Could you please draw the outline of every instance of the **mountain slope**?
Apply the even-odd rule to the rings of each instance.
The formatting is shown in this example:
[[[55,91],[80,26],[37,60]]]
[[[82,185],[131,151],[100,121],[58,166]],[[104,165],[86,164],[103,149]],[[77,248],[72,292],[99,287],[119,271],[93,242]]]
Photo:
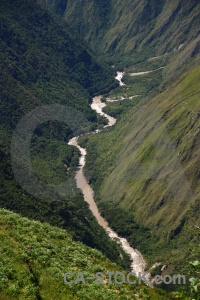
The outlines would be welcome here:
[[[125,261],[120,256],[121,249],[111,241],[92,215],[80,192],[76,187],[75,181],[72,177],[73,172],[78,163],[78,152],[67,145],[67,141],[73,134],[73,128],[58,121],[49,121],[37,127],[33,135],[30,147],[32,168],[40,182],[51,189],[52,193],[45,193],[45,188],[43,194],[38,198],[22,189],[15,177],[12,170],[10,151],[12,135],[20,119],[30,111],[45,104],[59,104],[66,107],[75,108],[89,120],[93,122],[94,128],[98,120],[95,114],[91,109],[89,104],[92,94],[108,88],[114,81],[113,71],[98,62],[93,52],[87,48],[82,39],[63,23],[60,18],[51,16],[44,8],[32,1],[17,0],[14,5],[12,1],[1,1],[0,6],[1,28],[1,49],[0,53],[1,63],[1,69],[0,90],[1,94],[0,105],[0,179],[1,183],[0,192],[0,206],[20,213],[25,216],[61,227],[68,228],[69,233],[75,238],[89,245],[100,249],[115,261],[120,261],[128,267],[129,263],[127,256]],[[54,185],[58,185],[67,182],[63,189],[55,191]],[[27,160],[22,156],[18,155],[22,163]],[[33,187],[37,192],[37,187],[33,183]],[[78,122],[80,128],[80,120]]]
[[[12,86],[19,89],[23,87],[27,94],[31,94],[37,105],[40,99],[44,103],[52,103],[52,101],[59,103],[66,103],[81,109],[89,110],[88,106],[87,97],[95,92],[102,89],[108,88],[113,82],[112,76],[113,72],[108,67],[97,62],[97,58],[92,51],[88,50],[86,44],[73,32],[71,28],[64,23],[58,18],[50,16],[46,10],[42,10],[41,6],[35,4],[34,1],[23,1],[17,0],[15,10],[12,9],[12,1],[5,1],[1,2],[1,17],[2,21],[1,26],[1,55],[2,71],[4,75],[1,79],[3,87]],[[15,92],[11,89],[10,94]]]
[[[124,253],[109,240],[102,228],[96,223],[76,186],[73,179],[63,193],[56,193],[46,201],[39,201],[22,190],[12,174],[9,152],[12,131],[22,116],[31,109],[40,105],[57,103],[74,107],[81,111],[96,127],[98,119],[88,105],[93,94],[107,91],[115,84],[112,78],[114,74],[112,70],[99,62],[92,51],[87,49],[84,42],[72,30],[69,24],[82,35],[91,46],[101,51],[107,52],[110,63],[122,59],[122,66],[132,67],[129,59],[138,62],[139,66],[153,55],[162,55],[169,51],[169,61],[163,72],[169,88],[156,97],[149,97],[141,100],[128,114],[123,116],[112,132],[88,138],[88,150],[87,169],[103,212],[110,223],[119,233],[129,238],[133,245],[139,247],[146,256],[160,260],[165,263],[177,260],[184,261],[187,251],[185,244],[194,240],[192,229],[199,220],[199,162],[198,158],[199,140],[199,66],[189,72],[188,70],[199,64],[199,1],[160,1],[158,7],[153,1],[90,1],[69,1],[61,0],[37,1],[41,6],[28,0],[15,2],[15,10],[12,1],[5,1],[0,4],[2,21],[1,44],[2,77],[1,82],[2,89],[1,128],[1,206],[17,211],[24,215],[62,227],[67,228],[73,237],[101,250],[112,259],[127,268],[127,259],[120,258]],[[32,142],[32,162],[38,177],[51,185],[62,182],[66,175],[66,169],[72,174],[78,161],[78,152],[66,146],[67,139],[72,136],[72,129],[57,122],[49,122],[36,130]],[[54,15],[47,12],[46,7],[62,16],[66,22]],[[184,76],[177,82],[177,75],[184,72]],[[173,84],[169,79],[171,75],[176,80]],[[161,88],[166,88],[165,82]]]
[[[89,2],[82,0],[47,0],[45,3],[49,10],[63,17],[67,23],[75,29],[84,38],[86,42],[98,52],[102,59],[122,70],[139,62],[140,63],[152,58],[155,66],[167,66],[164,71],[163,75],[166,83],[173,82],[176,78],[195,66],[200,64],[200,58],[198,54],[200,51],[200,27],[199,20],[200,4],[198,0],[186,1],[188,0],[178,0],[174,1],[168,0],[164,0],[157,2],[153,0],[147,0],[105,1],[103,0],[99,1],[93,0]]]
[[[177,0],[173,2],[169,0],[163,0],[158,3],[152,0],[144,1],[134,0],[118,1],[89,1],[91,2],[76,0],[77,1],[65,0],[47,0],[46,2],[49,9],[63,16],[69,24],[81,34],[89,44],[101,51],[129,52],[133,50],[140,50],[147,48],[156,53],[164,53],[179,47],[182,44],[187,44],[189,41],[198,39],[194,44],[199,45],[199,16],[200,5],[198,0],[186,1]]]
[[[193,234],[193,226],[199,222],[199,163],[198,154],[199,114],[198,110],[199,88],[199,68],[200,58],[199,54],[200,36],[199,16],[200,6],[199,1],[174,1],[164,0],[160,2],[131,0],[123,1],[74,1],[68,1],[51,0],[45,2],[50,11],[60,15],[96,50],[111,64],[125,71],[124,79],[127,84],[127,90],[123,90],[124,94],[134,92],[134,88],[130,88],[131,82],[128,73],[132,72],[149,70],[152,65],[153,69],[164,67],[157,75],[154,88],[154,78],[138,79],[135,85],[139,90],[146,79],[150,87],[144,94],[148,94],[147,98],[138,100],[139,104],[122,118],[113,131],[105,134],[89,137],[83,139],[88,150],[86,172],[90,181],[93,185],[103,213],[113,227],[121,234],[128,237],[134,246],[140,247],[141,251],[153,260],[157,259],[180,267],[186,256],[190,254],[186,246],[189,241],[197,242]],[[117,112],[123,111],[123,102]]]
[[[98,251],[90,248],[78,242],[74,242],[66,231],[51,226],[47,224],[42,224],[38,222],[29,220],[6,210],[0,209],[0,239],[1,243],[0,248],[1,253],[0,288],[0,299],[5,300],[9,300],[13,299],[17,300],[56,299],[78,299],[85,300],[90,298],[101,299],[131,299],[162,299],[168,299],[163,291],[136,284],[132,285],[126,283],[122,286],[114,283],[108,284],[105,272],[118,272],[123,271],[110,261]],[[96,280],[87,280],[87,276],[94,276],[98,272],[102,272],[104,280],[104,284],[95,284]],[[86,283],[74,283],[79,272],[84,276]],[[64,284],[64,274],[71,271],[73,275],[65,278],[69,281],[73,278],[73,284]]]
[[[199,120],[200,68],[197,67],[188,72],[164,91],[155,97],[148,97],[134,106],[131,110],[122,116],[112,131],[83,139],[88,149],[88,157],[85,171],[96,192],[96,197],[105,216],[113,227],[121,234],[129,237],[133,245],[139,247],[148,257],[160,252],[156,259],[160,259],[166,263],[172,261],[177,265],[179,260],[183,261],[189,253],[186,245],[191,241],[195,241],[193,230],[194,225],[198,226],[199,222],[200,187],[199,176],[200,172],[199,143],[200,125]],[[143,226],[138,237],[138,229]]]

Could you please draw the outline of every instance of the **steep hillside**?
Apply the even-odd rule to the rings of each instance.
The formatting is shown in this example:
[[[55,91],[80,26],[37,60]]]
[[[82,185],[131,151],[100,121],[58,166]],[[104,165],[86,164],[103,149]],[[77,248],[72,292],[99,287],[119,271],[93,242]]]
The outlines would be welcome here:
[[[3,94],[4,97],[13,96],[14,92],[6,87],[14,88],[18,87],[20,92],[18,96],[19,98],[23,92],[27,94],[33,103],[31,107],[39,104],[39,100],[45,103],[63,103],[74,106],[81,110],[88,110],[87,114],[88,118],[92,112],[88,106],[88,97],[94,93],[107,88],[113,83],[112,72],[107,66],[100,64],[94,54],[86,45],[79,36],[75,34],[71,28],[61,21],[61,19],[54,16],[49,15],[45,9],[31,1],[17,0],[15,10],[13,10],[13,1],[1,1],[1,64],[1,68],[4,75],[1,79],[2,89],[7,90],[7,94]]]
[[[110,19],[113,9],[113,4],[111,0],[103,0],[99,1],[93,0],[89,2],[84,0],[77,1],[67,0],[46,0],[45,3],[46,7],[51,11],[63,17],[69,25],[82,35],[88,43],[93,46],[99,48],[102,40],[106,32],[110,27],[111,22]],[[38,0],[38,2],[44,5],[44,3],[42,0]]]
[[[46,0],[46,6],[52,11],[61,16],[78,32],[84,37],[85,41],[89,44],[105,59],[111,64],[115,65],[123,69],[137,62],[145,61],[149,58],[153,58],[157,63],[163,55],[168,55],[168,68],[165,68],[165,81],[172,80],[187,70],[200,62],[197,56],[200,50],[200,27],[199,20],[200,4],[198,0],[187,1],[177,0],[176,1],[166,0],[158,1],[150,0],[102,1],[91,0],[90,2],[82,0]]]
[[[113,82],[113,71],[98,62],[93,52],[87,48],[82,39],[78,36],[57,17],[53,17],[44,9],[33,1],[16,0],[14,5],[12,1],[0,1],[1,30],[1,50],[0,55],[1,61],[0,98],[0,143],[1,147],[0,154],[0,206],[20,213],[25,216],[47,222],[60,227],[67,227],[69,232],[77,239],[89,245],[100,249],[115,261],[120,261],[127,266],[129,265],[128,257],[125,261],[119,255],[121,250],[109,239],[104,231],[97,223],[76,187],[75,181],[72,177],[73,171],[78,163],[78,152],[67,145],[66,140],[73,135],[73,128],[58,121],[52,121],[46,122],[35,130],[30,147],[31,162],[33,170],[42,184],[42,192],[38,198],[34,196],[38,188],[29,177],[29,169],[22,173],[25,182],[29,178],[33,188],[33,193],[29,193],[21,188],[12,171],[10,152],[12,134],[20,119],[26,114],[36,107],[40,108],[44,104],[59,104],[75,108],[91,121],[95,127],[98,120],[89,105],[90,98],[92,94],[108,88]],[[21,164],[26,163],[26,157],[18,155]],[[54,188],[65,182],[67,183],[59,189]],[[12,147],[17,151],[16,143]],[[77,122],[80,128],[80,118]],[[35,120],[40,116],[34,115]],[[45,187],[51,191],[47,193]],[[66,121],[65,110],[63,113]]]
[[[150,262],[160,261],[165,264],[167,273],[185,272],[185,258],[195,258],[197,245],[197,238],[194,234],[194,226],[199,226],[200,181],[199,140],[200,127],[199,96],[200,92],[199,17],[200,6],[199,1],[163,0],[158,2],[139,0],[114,1],[54,0],[16,0],[14,6],[12,0],[3,0],[0,4],[1,30],[1,83],[0,132],[1,136],[0,165],[0,206],[17,212],[24,216],[66,229],[73,238],[101,251],[111,260],[117,263],[127,270],[129,265],[128,258],[119,246],[110,240],[105,232],[96,222],[75,183],[73,175],[78,162],[79,152],[65,144],[73,134],[73,127],[58,121],[48,121],[36,128],[30,143],[31,163],[23,175],[25,187],[29,179],[32,183],[32,194],[22,189],[12,170],[10,151],[18,153],[20,142],[11,145],[12,135],[20,119],[32,109],[39,108],[33,119],[38,121],[43,104],[61,104],[79,113],[71,116],[76,126],[82,124],[79,133],[94,129],[105,121],[91,110],[89,104],[93,95],[108,92],[118,84],[114,79],[114,70],[125,70],[125,86],[118,88],[109,95],[125,96],[141,95],[131,101],[107,106],[106,111],[120,118],[114,128],[104,133],[84,137],[81,142],[87,147],[87,161],[85,172],[95,191],[95,195],[103,215],[117,232],[128,239],[133,246],[139,248]],[[59,278],[55,283],[53,276],[60,276],[60,270],[64,271],[63,266],[75,271],[81,266],[88,267],[92,255],[85,261],[83,257],[87,255],[82,244],[74,254],[83,253],[79,262],[72,256],[73,262],[53,261],[55,253],[65,253],[66,249],[62,241],[54,249],[53,242],[43,231],[52,231],[48,225],[41,225],[35,230],[35,224],[4,211],[6,215],[2,231],[13,247],[4,248],[13,259],[11,270],[6,268],[7,256],[3,266],[2,299],[17,299],[37,299],[50,298],[48,292],[55,298],[67,296],[71,299],[89,299],[96,293],[97,299],[101,299],[105,289],[105,299],[163,299],[147,287],[141,293],[135,286],[127,289],[123,286],[107,289],[107,285],[97,288],[92,283],[89,288],[83,285],[80,290],[75,286],[60,286]],[[129,75],[133,72],[151,70],[160,69],[140,78]],[[30,160],[19,154],[16,165],[22,169]],[[42,189],[33,182],[32,169],[40,181]],[[50,242],[51,256],[48,255],[46,241]],[[32,231],[28,233],[23,227],[25,222]],[[22,132],[15,131],[24,143]],[[89,45],[100,54],[98,59]],[[80,122],[80,115],[90,122]],[[64,239],[66,233],[56,230]],[[33,251],[41,247],[38,243],[44,245],[45,249]],[[18,269],[20,274],[18,279],[14,282]],[[116,66],[108,67],[103,61]],[[100,262],[95,255],[99,269]]]
[[[121,117],[115,128],[109,132],[85,138],[81,141],[87,146],[88,156],[85,171],[96,192],[96,197],[105,216],[113,227],[121,234],[129,237],[132,244],[140,248],[143,253],[152,258],[160,260],[166,263],[172,262],[182,268],[182,263],[187,256],[191,254],[187,247],[188,243],[197,240],[192,229],[199,224],[200,186],[199,133],[200,135],[199,110],[200,84],[200,66],[188,72],[166,90],[155,97],[148,97],[136,102],[134,107]]]
[[[90,1],[78,0],[74,1],[68,0],[47,0],[46,3],[49,9],[63,16],[67,22],[81,34],[89,44],[101,51],[130,52],[134,50],[140,51],[148,48],[151,52],[163,54],[174,49],[178,49],[181,45],[185,47],[187,43],[193,41],[193,46],[194,54],[199,48],[199,17],[200,5],[198,0],[187,1],[176,0],[178,1],[163,0],[158,3],[152,0],[144,1],[134,0],[118,1]]]
[[[163,291],[156,289],[152,289],[141,284],[125,284],[121,285],[113,282],[109,284],[105,272],[123,272],[116,265],[112,263],[96,249],[92,249],[78,242],[74,242],[66,231],[44,224],[35,221],[31,221],[16,214],[0,209],[0,249],[1,253],[0,272],[0,300],[32,300],[41,299],[45,300],[64,299],[78,299],[82,300],[91,299],[114,299],[156,299],[161,300],[169,299]],[[97,272],[101,272],[104,280],[104,284],[96,284],[96,280],[94,276]],[[72,272],[73,276],[66,277],[66,281],[73,280],[73,284],[66,284],[64,281],[64,274],[68,272]],[[81,277],[77,277],[81,271],[86,283],[81,282]],[[94,280],[86,280],[93,275]],[[79,282],[75,283],[76,278]]]
[[[159,52],[164,52],[179,46],[192,38],[194,39],[198,36],[199,30],[198,24],[199,2],[195,0],[189,2],[180,0],[174,1],[163,0],[158,3],[152,0],[146,1],[133,0],[123,1],[91,1],[90,4],[86,1],[76,0],[78,1],[70,1],[48,0],[48,5],[66,18],[79,33],[84,36],[87,41],[98,47],[101,46],[106,51],[112,50],[116,51],[120,50],[124,52],[133,50],[139,47],[141,48],[147,45]]]

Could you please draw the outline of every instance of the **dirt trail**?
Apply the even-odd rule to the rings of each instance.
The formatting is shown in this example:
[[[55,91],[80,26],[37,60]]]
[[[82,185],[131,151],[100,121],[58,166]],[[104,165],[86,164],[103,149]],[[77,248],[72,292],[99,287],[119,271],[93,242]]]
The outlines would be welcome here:
[[[139,76],[154,72],[164,68],[165,67],[161,67],[159,68],[154,70],[139,72],[133,73],[129,73],[129,76]]]

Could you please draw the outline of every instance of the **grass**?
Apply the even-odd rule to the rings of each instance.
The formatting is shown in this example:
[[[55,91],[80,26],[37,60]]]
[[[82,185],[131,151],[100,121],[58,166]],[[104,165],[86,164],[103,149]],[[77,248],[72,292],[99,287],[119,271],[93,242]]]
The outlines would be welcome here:
[[[158,289],[152,289],[142,284],[131,285],[126,283],[122,285],[118,285],[114,283],[108,284],[104,272],[109,271],[124,271],[115,264],[110,262],[102,253],[95,249],[92,249],[78,242],[74,242],[69,234],[65,231],[51,226],[46,223],[43,224],[39,222],[30,220],[7,210],[0,209],[0,249],[1,253],[0,272],[0,299],[5,300],[17,300],[60,299],[79,299],[84,300],[92,298],[99,299],[139,299],[169,299],[164,292]],[[89,281],[86,280],[86,284],[76,283],[70,284],[64,284],[64,274],[71,271],[73,275],[70,279],[75,280],[78,272],[82,272],[84,278],[94,275],[98,272],[102,272],[104,275],[104,284],[96,284],[95,280]]]
[[[200,90],[199,86],[200,68],[196,67],[182,76],[179,80],[170,85],[165,91],[153,97],[149,95],[121,114],[115,127],[104,133],[93,135],[82,140],[88,150],[88,154],[85,172],[95,191],[96,199],[111,225],[117,228],[111,217],[105,210],[109,207],[117,207],[126,213],[130,212],[135,223],[144,228],[140,231],[150,230],[150,234],[157,239],[156,250],[151,239],[146,240],[149,250],[145,253],[143,252],[144,246],[141,242],[135,244],[132,237],[132,245],[139,248],[150,261],[160,260],[164,263],[169,264],[181,271],[183,260],[190,254],[186,245],[190,242],[195,245],[196,239],[193,234],[193,225],[199,225],[198,205],[200,197],[199,180],[199,125],[199,100]],[[117,217],[121,218],[120,212]],[[123,223],[126,224],[126,218]]]
[[[1,146],[0,153],[0,206],[14,211],[32,219],[49,222],[53,225],[66,228],[72,236],[92,247],[101,248],[102,252],[106,251],[108,256],[116,262],[119,260],[129,266],[129,258],[123,259],[125,254],[119,246],[112,242],[94,218],[76,185],[73,172],[78,161],[78,151],[67,146],[67,142],[77,130],[82,131],[84,126],[81,121],[84,115],[94,129],[98,123],[102,123],[103,119],[97,118],[95,113],[89,105],[93,94],[108,91],[110,85],[114,84],[114,71],[108,66],[99,61],[94,53],[84,42],[61,18],[47,11],[45,5],[40,5],[40,1],[31,1],[17,0],[13,11],[13,0],[4,1],[0,2],[1,29],[0,54],[1,66],[0,91],[1,95],[0,112],[1,123],[0,128],[1,137],[0,142]],[[28,191],[25,186],[30,175],[29,169],[17,178],[13,172],[10,151],[11,139],[18,122],[33,109],[39,106],[53,104],[60,104],[67,109],[60,115],[61,121],[57,121],[57,108],[54,114],[56,120],[46,121],[35,129],[31,146],[31,162],[36,176],[40,181],[42,189],[38,188],[32,177],[30,181],[33,189]],[[18,155],[20,170],[27,161],[23,155]],[[39,121],[37,112],[34,117]],[[30,126],[23,126],[25,130]],[[118,255],[122,252],[122,256]]]

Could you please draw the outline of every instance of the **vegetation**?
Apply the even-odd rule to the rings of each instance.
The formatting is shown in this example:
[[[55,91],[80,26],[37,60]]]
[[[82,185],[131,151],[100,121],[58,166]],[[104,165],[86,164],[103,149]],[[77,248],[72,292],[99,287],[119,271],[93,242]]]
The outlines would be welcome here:
[[[167,0],[163,0],[156,4],[152,0],[147,2],[143,0],[139,2],[130,0],[124,1],[116,1],[114,2],[102,0],[99,1],[93,0],[89,4],[85,1],[76,0],[74,5],[69,1],[46,0],[47,6],[52,10],[63,16],[68,22],[73,23],[72,25],[85,39],[91,45],[99,50],[103,48],[104,52],[108,51],[113,52],[130,52],[137,49],[142,50],[147,46],[153,50],[162,52],[180,46],[183,42],[187,42],[191,37],[195,39],[194,33],[198,33],[198,23],[199,3],[197,0],[190,3],[180,0],[170,4]],[[186,21],[180,24],[180,19]]]
[[[69,234],[65,231],[49,225],[23,218],[18,215],[6,210],[0,209],[0,238],[1,244],[0,249],[1,253],[0,272],[0,299],[5,300],[13,300],[60,299],[79,299],[84,300],[92,298],[99,299],[114,299],[138,299],[139,296],[142,299],[162,300],[169,299],[163,291],[158,289],[152,289],[144,285],[132,284],[125,283],[121,285],[113,282],[109,285],[105,272],[125,272],[115,264],[110,262],[101,252],[90,248],[78,242],[74,242]],[[82,272],[87,284],[80,283],[64,284],[64,274],[68,272],[73,272],[72,278],[75,282],[78,272]],[[87,281],[87,277],[94,276],[98,272],[103,272],[104,284],[96,284],[96,279]]]
[[[187,300],[198,299],[199,279],[199,236],[194,234],[194,228],[198,228],[200,195],[199,184],[199,135],[200,131],[199,92],[200,65],[199,46],[199,0],[171,2],[164,0],[155,5],[155,1],[117,1],[41,0],[16,0],[14,8],[12,0],[3,0],[0,4],[1,27],[0,54],[2,76],[0,80],[1,105],[0,142],[0,181],[0,233],[2,258],[0,272],[0,299],[110,299],[182,299]],[[128,239],[133,247],[137,247],[148,260],[148,267],[157,260],[162,264],[151,273],[169,274],[182,273],[191,278],[185,290],[174,293],[169,292],[175,287],[161,285],[168,293],[140,285],[97,285],[93,282],[86,285],[64,285],[63,273],[69,271],[75,272],[81,268],[86,276],[97,271],[129,269],[129,258],[119,246],[111,241],[92,215],[81,193],[76,186],[74,175],[80,156],[76,148],[67,145],[68,140],[76,135],[100,128],[107,123],[104,118],[96,115],[89,105],[94,95],[104,94],[104,99],[124,97],[121,101],[110,103],[105,107],[105,112],[119,119],[113,129],[108,128],[97,135],[86,135],[79,140],[87,149],[86,175],[95,192],[95,196],[101,211],[115,231]],[[55,109],[55,120],[46,120],[34,130],[30,146],[31,167],[45,189],[39,190],[29,169],[24,174],[25,180],[32,180],[34,193],[29,195],[20,185],[13,174],[10,152],[12,135],[22,117],[34,109],[56,104],[62,105],[66,123],[59,121]],[[116,88],[118,84],[114,77],[117,70],[125,71],[125,86]],[[129,73],[156,70],[141,76],[131,77]],[[28,163],[23,155],[19,156],[19,169]],[[30,221],[5,209],[13,210],[23,216],[44,222]],[[73,241],[72,238],[89,246],[93,249]],[[166,269],[162,272],[161,265],[166,265]],[[88,45],[97,51],[98,57]],[[40,117],[34,114],[34,121]],[[47,223],[62,228],[51,227]],[[105,256],[117,264],[111,263]]]
[[[199,119],[199,106],[198,108],[200,68],[197,67],[184,75],[180,80],[169,86],[167,90],[154,97],[150,95],[140,100],[130,109],[121,115],[118,122],[113,129],[106,132],[81,138],[81,143],[87,147],[87,160],[85,172],[89,181],[95,190],[95,197],[102,212],[113,228],[121,235],[127,237],[131,244],[141,250],[150,263],[160,260],[163,264],[170,265],[167,272],[188,272],[183,261],[192,254],[186,246],[189,242],[196,248],[198,238],[193,233],[193,226],[199,224],[199,173],[198,169],[199,163],[198,149]],[[183,181],[185,186],[183,190]]]
[[[198,0],[189,1],[185,0],[179,0],[171,3],[167,0],[163,0],[158,3],[152,0],[147,1],[143,0],[138,2],[133,0],[119,1],[90,0],[90,2],[77,0],[71,1],[46,0],[47,5],[51,11],[58,13],[78,32],[82,35],[86,42],[101,55],[103,59],[107,58],[114,65],[119,66],[123,69],[132,65],[138,61],[138,57],[147,59],[157,56],[165,61],[165,55],[168,56],[170,62],[165,70],[165,76],[173,82],[182,74],[190,68],[199,64],[199,18],[200,4]]]
[[[87,118],[86,126],[78,129],[86,131],[97,126],[97,122],[102,122],[90,108],[89,103],[94,92],[108,91],[114,82],[114,72],[108,67],[98,62],[95,55],[85,44],[77,34],[59,18],[52,15],[34,1],[17,0],[13,10],[13,1],[1,1],[0,5],[1,27],[1,50],[0,55],[2,75],[0,81],[1,96],[0,153],[0,206],[12,210],[30,218],[62,227],[67,228],[69,233],[77,240],[81,241],[92,247],[100,249],[114,261],[128,268],[130,261],[121,248],[111,241],[92,215],[80,192],[76,187],[74,176],[74,171],[77,165],[79,155],[77,150],[67,145],[69,138],[73,136],[74,126],[57,121],[49,121],[37,127],[33,135],[30,148],[33,171],[41,182],[48,185],[52,192],[48,195],[44,191],[38,199],[24,191],[16,180],[12,170],[10,152],[10,145],[13,132],[20,119],[34,108],[47,104],[59,104],[66,107],[75,108],[77,112],[73,116],[73,121],[80,127],[81,123],[79,116]],[[54,185],[61,186],[55,190]],[[33,187],[37,192],[37,186]],[[24,158],[20,157],[22,163]]]
[[[186,300],[193,298],[191,299],[199,300],[200,298],[199,289],[200,291],[200,263],[198,259],[200,252],[199,254],[199,249],[192,249],[191,247],[190,251],[192,252],[192,259],[194,260],[189,261],[187,258],[187,261],[189,269],[189,275],[188,273],[189,281],[189,289],[182,289],[182,291],[180,292],[175,292],[172,294],[176,297],[174,298]],[[195,227],[195,234],[198,235],[200,234],[200,229],[199,227]],[[198,232],[197,230],[198,228]]]

